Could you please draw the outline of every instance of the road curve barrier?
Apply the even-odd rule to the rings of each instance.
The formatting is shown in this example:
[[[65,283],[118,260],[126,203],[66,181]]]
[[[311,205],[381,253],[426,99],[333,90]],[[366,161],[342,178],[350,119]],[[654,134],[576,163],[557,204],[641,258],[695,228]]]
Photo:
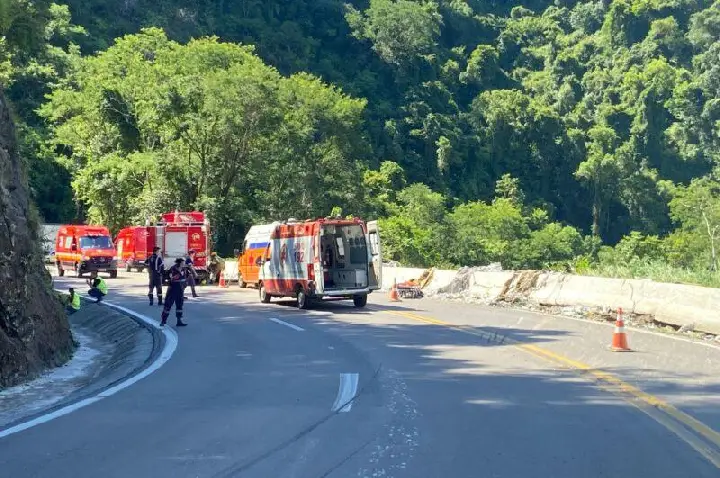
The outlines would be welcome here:
[[[473,299],[487,303],[523,301],[542,306],[580,306],[605,309],[615,311],[620,306],[626,313],[649,316],[661,323],[679,327],[686,326],[699,332],[720,335],[720,289],[697,286],[654,282],[646,279],[620,279],[573,275],[555,272],[482,270],[475,268],[463,268],[458,271],[446,270],[435,270],[431,282],[424,289],[427,296]],[[394,282],[401,282],[421,277],[425,269],[396,267],[383,267],[383,290],[389,290]]]

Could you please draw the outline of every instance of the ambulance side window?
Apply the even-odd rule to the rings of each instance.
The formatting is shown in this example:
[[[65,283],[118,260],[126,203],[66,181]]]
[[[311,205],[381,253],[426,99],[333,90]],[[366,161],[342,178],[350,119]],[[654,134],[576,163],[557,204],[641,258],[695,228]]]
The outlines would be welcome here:
[[[73,237],[69,236],[68,236],[66,237],[65,238],[65,243],[64,247],[69,250],[71,248],[73,240]]]

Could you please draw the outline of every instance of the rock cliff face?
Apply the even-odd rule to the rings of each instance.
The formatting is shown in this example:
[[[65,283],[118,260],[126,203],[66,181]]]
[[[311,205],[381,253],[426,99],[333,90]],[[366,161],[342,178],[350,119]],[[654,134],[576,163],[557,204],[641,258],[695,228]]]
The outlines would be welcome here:
[[[38,226],[31,209],[26,178],[16,147],[15,132],[6,100],[0,90],[0,388],[16,384],[37,374],[47,367],[58,366],[70,358],[73,348],[72,338],[66,316],[52,289],[51,279],[44,266],[38,242]]]

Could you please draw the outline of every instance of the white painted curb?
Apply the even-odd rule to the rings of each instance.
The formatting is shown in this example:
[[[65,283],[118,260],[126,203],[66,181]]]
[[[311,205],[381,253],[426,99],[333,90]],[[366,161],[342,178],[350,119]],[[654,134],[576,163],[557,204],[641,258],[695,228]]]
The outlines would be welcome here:
[[[121,306],[102,301],[107,306],[132,316],[161,331],[165,339],[165,344],[159,356],[146,368],[140,372],[111,387],[100,392],[96,395],[27,421],[4,430],[0,430],[0,439],[42,424],[71,413],[115,394],[152,374],[165,364],[172,356],[178,345],[178,335],[174,330],[168,327],[160,327],[158,323],[148,317]]]

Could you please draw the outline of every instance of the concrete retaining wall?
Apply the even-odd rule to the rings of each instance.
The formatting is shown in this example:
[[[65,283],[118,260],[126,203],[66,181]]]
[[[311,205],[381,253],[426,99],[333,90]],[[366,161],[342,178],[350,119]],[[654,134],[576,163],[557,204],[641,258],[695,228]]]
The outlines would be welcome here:
[[[225,263],[224,274],[226,281],[238,281],[238,264],[237,260],[231,261],[226,260]]]
[[[604,278],[537,271],[466,271],[436,271],[432,281],[424,290],[431,292],[449,292],[437,289],[445,288],[452,283],[450,295],[490,302],[523,300],[540,305],[555,306],[582,306],[608,309],[614,311],[621,307],[628,313],[652,316],[659,322],[676,326],[693,326],[696,331],[720,335],[720,290],[697,286],[661,283],[645,280]],[[390,289],[395,278],[398,282],[421,277],[423,269],[383,267],[383,289]]]
[[[92,381],[54,405],[53,408],[60,407],[92,395],[111,386],[128,377],[137,374],[149,365],[160,353],[164,346],[164,336],[160,331],[139,320],[108,307],[83,300],[81,310],[69,317],[72,330],[81,330],[84,335],[92,335],[109,345],[111,351],[104,361]],[[153,312],[159,313],[158,308],[153,308]]]

